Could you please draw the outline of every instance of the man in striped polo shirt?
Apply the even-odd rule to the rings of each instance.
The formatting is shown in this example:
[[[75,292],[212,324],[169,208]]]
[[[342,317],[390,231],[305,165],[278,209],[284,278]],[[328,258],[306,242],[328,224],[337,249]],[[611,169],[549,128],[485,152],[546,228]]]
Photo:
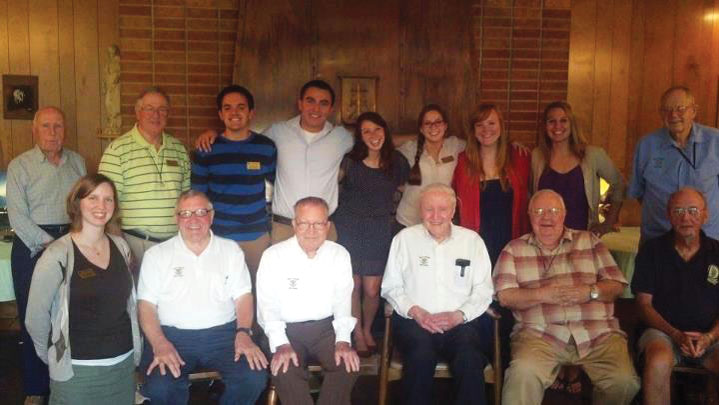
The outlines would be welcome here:
[[[266,206],[265,190],[266,181],[274,182],[277,156],[277,152],[274,142],[265,136],[250,130],[250,124],[255,114],[254,98],[250,91],[240,85],[231,85],[224,88],[217,96],[218,115],[225,125],[225,130],[216,140],[212,150],[208,152],[197,151],[192,168],[192,189],[206,193],[215,208],[215,219],[211,228],[216,234],[236,241],[242,249],[254,284],[255,275],[263,252],[269,245],[269,221]]]
[[[136,125],[129,131],[111,143],[103,154],[98,171],[113,180],[117,189],[122,219],[122,226],[125,237],[139,266],[145,251],[150,247],[173,236],[178,232],[174,216],[174,208],[178,196],[190,187],[190,162],[185,148],[179,140],[164,132],[170,109],[169,96],[158,87],[150,87],[140,94],[135,105]]]

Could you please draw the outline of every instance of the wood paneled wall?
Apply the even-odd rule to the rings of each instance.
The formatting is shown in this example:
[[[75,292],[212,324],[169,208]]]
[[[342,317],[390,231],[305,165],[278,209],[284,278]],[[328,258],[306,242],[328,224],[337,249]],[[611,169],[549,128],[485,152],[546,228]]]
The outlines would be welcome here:
[[[104,106],[101,100],[101,73],[106,62],[106,48],[117,41],[117,0],[0,0],[0,72],[5,74],[34,75],[39,76],[39,106],[52,105],[59,106],[66,114],[66,145],[86,158],[89,171],[95,171],[103,150],[103,142],[96,136],[103,120]],[[12,158],[32,147],[31,121],[17,120],[4,120],[0,115],[0,144],[3,169]]]
[[[448,111],[451,131],[461,135],[478,101],[496,101],[505,112],[511,129],[523,142],[534,143],[537,123],[536,110],[543,102],[565,97],[569,43],[569,0],[467,0],[453,1],[419,0],[415,1],[381,0],[320,2],[307,0],[279,0],[267,3],[242,0],[235,63],[234,81],[246,85],[255,92],[258,109],[254,127],[260,129],[277,120],[285,119],[295,114],[297,94],[301,85],[313,77],[323,78],[339,90],[338,75],[379,76],[377,109],[397,132],[417,132],[417,114],[426,103],[438,103]]]
[[[715,127],[719,124],[718,98],[719,92],[719,0],[573,0],[568,98],[591,142],[604,147],[619,167],[627,174],[630,170],[634,147],[641,136],[661,126],[658,110],[660,95],[671,85],[685,85],[692,89],[699,107],[697,121]]]

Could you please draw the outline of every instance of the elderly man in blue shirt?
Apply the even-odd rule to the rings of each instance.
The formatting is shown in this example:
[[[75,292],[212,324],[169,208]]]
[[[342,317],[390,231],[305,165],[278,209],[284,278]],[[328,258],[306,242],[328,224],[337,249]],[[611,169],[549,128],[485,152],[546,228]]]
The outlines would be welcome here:
[[[639,199],[642,205],[641,240],[643,241],[660,236],[671,229],[671,225],[666,215],[669,196],[684,186],[691,186],[703,193],[707,200],[709,208],[719,206],[719,130],[694,122],[697,110],[694,98],[690,90],[682,85],[669,88],[663,93],[659,110],[664,126],[642,138],[635,149],[632,176],[628,192],[630,197]],[[719,238],[719,210],[712,210],[703,228],[706,235],[712,238]]]

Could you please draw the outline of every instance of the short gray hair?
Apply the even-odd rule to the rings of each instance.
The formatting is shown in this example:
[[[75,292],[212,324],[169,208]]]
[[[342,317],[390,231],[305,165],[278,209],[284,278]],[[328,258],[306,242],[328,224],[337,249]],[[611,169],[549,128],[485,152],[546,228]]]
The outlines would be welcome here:
[[[323,199],[319,197],[313,196],[309,196],[301,199],[296,202],[293,207],[295,212],[296,213],[299,208],[305,206],[316,206],[324,208],[329,216],[329,206],[327,202]]]
[[[561,207],[563,211],[566,211],[566,207],[562,197],[560,194],[553,190],[549,189],[542,189],[533,194],[529,201],[528,206],[528,210],[531,209],[533,202],[538,198],[543,195],[547,194],[552,195],[557,197],[560,202]]]
[[[36,127],[39,123],[38,124],[38,120],[41,114],[45,112],[51,110],[59,113],[62,117],[64,123],[66,121],[66,117],[64,112],[58,107],[54,106],[46,106],[37,110],[35,114],[34,115],[32,122],[32,128]]]
[[[454,190],[449,186],[445,184],[441,183],[432,183],[422,188],[420,192],[419,198],[421,202],[425,195],[431,192],[439,192],[445,194],[450,201],[452,206],[456,207],[457,198]]]
[[[209,198],[204,192],[192,189],[188,189],[180,194],[178,197],[175,205],[176,209],[185,200],[195,197],[201,197],[205,199],[208,203],[209,209],[213,209],[213,205]]]
[[[158,86],[151,86],[142,90],[136,100],[135,107],[136,112],[141,108],[142,100],[146,95],[151,94],[158,94],[164,98],[167,102],[168,106],[170,105],[170,98],[165,90]]]

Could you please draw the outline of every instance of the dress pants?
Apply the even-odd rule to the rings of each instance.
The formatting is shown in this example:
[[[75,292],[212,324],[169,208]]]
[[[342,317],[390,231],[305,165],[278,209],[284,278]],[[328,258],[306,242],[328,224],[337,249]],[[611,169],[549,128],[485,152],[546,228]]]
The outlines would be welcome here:
[[[309,373],[307,369],[308,359],[313,359],[319,362],[323,369],[324,379],[318,400],[317,405],[350,405],[352,388],[359,373],[346,371],[344,361],[338,367],[335,362],[335,335],[331,317],[321,320],[286,324],[286,333],[291,345],[298,357],[300,367],[296,367],[291,363],[286,373],[279,372],[277,376],[272,377],[279,397],[283,405],[314,405],[308,383]]]
[[[36,264],[44,251],[39,252],[31,258],[30,250],[19,237],[14,236],[11,254],[11,266],[18,313],[20,322],[21,334],[20,338],[21,344],[21,357],[23,389],[26,396],[47,396],[49,392],[49,374],[48,367],[36,354],[33,342],[25,327],[25,318],[33,271]],[[67,225],[44,225],[40,227],[56,240],[67,232]]]
[[[618,333],[611,333],[601,338],[584,357],[580,357],[573,339],[563,349],[559,349],[546,340],[523,330],[512,337],[511,345],[512,359],[506,373],[501,403],[508,405],[541,405],[544,392],[555,380],[562,365],[580,365],[588,375],[594,388],[592,404],[630,404],[640,387],[640,383],[629,355],[626,338]]]
[[[415,320],[402,317],[395,313],[392,318],[395,340],[402,356],[403,368],[402,384],[405,403],[409,405],[427,405],[432,403],[433,380],[436,364],[442,359],[448,361],[454,384],[454,403],[458,405],[486,405],[484,378],[484,369],[487,363],[487,359],[484,354],[480,336],[491,336],[491,332],[482,331],[487,327],[491,328],[491,319],[486,313],[470,322],[461,324],[442,334],[438,333],[433,334],[420,327]]]
[[[219,401],[219,405],[254,405],[260,395],[266,387],[267,379],[267,370],[251,370],[244,354],[236,363],[234,359],[235,321],[229,323],[205,329],[193,330],[162,326],[162,330],[166,338],[172,343],[185,364],[181,369],[181,377],[175,378],[168,370],[164,376],[160,374],[160,368],[156,367],[149,376],[145,376],[145,384],[142,389],[142,394],[151,400],[152,405],[178,405],[187,404],[189,399],[189,384],[188,375],[198,368],[208,368],[219,372],[225,385],[225,390]],[[154,357],[149,341],[146,339],[140,368],[144,374]]]

